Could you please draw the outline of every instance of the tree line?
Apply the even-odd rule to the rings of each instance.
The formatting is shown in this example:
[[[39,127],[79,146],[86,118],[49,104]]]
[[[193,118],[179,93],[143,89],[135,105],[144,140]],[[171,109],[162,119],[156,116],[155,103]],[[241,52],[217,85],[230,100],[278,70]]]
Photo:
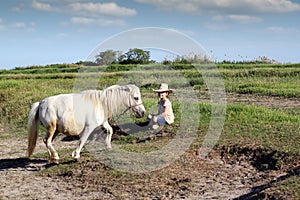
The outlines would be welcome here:
[[[129,51],[125,53],[123,53],[120,51],[111,50],[111,49],[99,53],[95,56],[95,60],[94,62],[88,61],[81,61],[76,64],[83,64],[87,66],[90,65],[101,65],[122,64],[145,64],[156,63],[156,61],[154,60],[150,60],[150,51],[145,50],[137,48],[132,48],[134,49],[129,49]],[[190,56],[192,55],[188,56],[178,56],[174,59],[172,60],[165,58],[162,62],[162,64],[182,64],[201,63],[205,63],[210,62],[209,58],[205,56],[196,55]]]
[[[137,48],[129,49],[129,52],[123,53],[120,51],[111,50],[111,49],[98,53],[95,57],[95,61],[80,61],[75,64],[82,64],[87,66],[92,65],[90,66],[97,65],[104,65],[119,64],[123,65],[128,64],[145,64],[156,63],[156,61],[150,59],[150,51],[145,50]],[[216,63],[218,62],[213,60],[206,55],[202,55],[190,54],[191,55],[178,56],[173,59],[169,59],[165,58],[162,62],[162,64],[167,65],[185,64],[202,63]],[[258,57],[260,58],[255,60],[249,61],[233,61],[225,60],[218,63],[229,64],[234,64],[234,63],[238,64],[247,63],[251,64],[256,63],[275,63],[275,61],[267,59],[264,57]],[[276,61],[277,65],[279,63]]]
[[[135,48],[133,49],[129,49],[129,51],[125,53],[120,52],[122,51],[107,50],[99,53],[95,58],[95,62],[97,65],[101,65],[120,64],[148,64],[156,61],[151,61],[150,58],[150,51],[142,50],[144,49]]]

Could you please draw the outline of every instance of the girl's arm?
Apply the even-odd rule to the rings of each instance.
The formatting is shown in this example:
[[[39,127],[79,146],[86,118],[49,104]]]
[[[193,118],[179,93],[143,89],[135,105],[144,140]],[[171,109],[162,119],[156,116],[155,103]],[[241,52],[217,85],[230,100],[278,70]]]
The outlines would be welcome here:
[[[166,117],[167,114],[165,113],[170,113],[171,111],[171,104],[165,104],[164,107],[164,112],[159,115],[159,116]]]

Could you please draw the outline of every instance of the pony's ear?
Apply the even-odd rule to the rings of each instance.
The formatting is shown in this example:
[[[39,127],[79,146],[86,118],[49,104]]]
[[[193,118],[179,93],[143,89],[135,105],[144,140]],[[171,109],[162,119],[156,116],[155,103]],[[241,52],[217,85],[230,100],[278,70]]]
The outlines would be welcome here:
[[[130,92],[130,88],[128,86],[124,86],[123,89],[123,91]]]

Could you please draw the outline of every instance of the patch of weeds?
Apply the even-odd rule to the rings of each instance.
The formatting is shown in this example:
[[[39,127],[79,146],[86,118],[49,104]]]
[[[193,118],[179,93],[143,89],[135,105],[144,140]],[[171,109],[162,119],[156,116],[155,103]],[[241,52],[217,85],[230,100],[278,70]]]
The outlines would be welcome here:
[[[71,176],[74,174],[77,167],[91,160],[90,154],[86,151],[84,149],[81,153],[81,156],[79,161],[73,160],[75,159],[71,157],[71,149],[67,149],[63,150],[59,150],[58,153],[60,156],[60,160],[59,164],[47,164],[45,169],[41,171],[40,172],[41,175],[50,177],[55,176],[61,176],[65,177],[67,176]],[[47,158],[48,158],[48,154],[38,154]]]
[[[117,144],[123,144],[134,143],[134,140],[135,142],[138,138],[136,136],[132,135],[126,135],[128,136],[123,136],[117,137],[119,138],[115,140],[114,143]]]
[[[249,161],[256,169],[260,171],[279,170],[295,165],[299,164],[299,160],[300,156],[296,154],[293,154],[284,152],[280,152],[275,150],[262,148],[257,146],[241,146],[237,144],[233,145],[225,145],[221,147],[221,156],[230,162],[235,161],[233,162],[244,160]]]

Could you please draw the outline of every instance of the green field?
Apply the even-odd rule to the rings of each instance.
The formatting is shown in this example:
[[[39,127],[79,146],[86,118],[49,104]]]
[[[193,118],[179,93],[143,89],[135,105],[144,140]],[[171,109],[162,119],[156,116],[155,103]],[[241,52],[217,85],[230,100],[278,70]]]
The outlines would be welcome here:
[[[225,120],[223,128],[215,149],[223,153],[227,159],[236,159],[240,156],[258,157],[264,156],[277,161],[273,163],[260,161],[259,169],[268,172],[268,170],[289,170],[293,167],[299,167],[300,163],[300,64],[217,64],[214,70],[203,66],[204,71],[197,70],[191,65],[164,66],[160,65],[113,65],[108,67],[71,65],[51,65],[42,67],[38,66],[8,70],[0,70],[0,127],[8,127],[9,133],[0,135],[0,139],[4,140],[9,137],[26,137],[27,115],[31,104],[46,97],[63,93],[69,93],[82,88],[87,90],[92,83],[94,89],[100,89],[115,84],[126,82],[133,82],[140,86],[145,107],[152,111],[153,104],[156,104],[156,98],[151,89],[157,87],[159,80],[167,81],[174,89],[183,87],[192,88],[198,101],[200,121],[198,130],[194,130],[198,135],[190,147],[190,151],[197,151],[201,146],[208,129],[212,115],[211,90],[211,86],[206,82],[217,77],[223,81],[227,98]],[[112,142],[131,152],[151,151],[158,148],[166,143],[153,142],[134,144],[132,136],[123,136]],[[299,198],[300,183],[298,179],[294,177],[267,191],[278,195],[283,198]],[[171,96],[176,116],[181,116],[182,105],[179,100]],[[180,125],[180,117],[177,117],[175,123],[164,131],[176,134],[176,131]],[[50,170],[48,173],[58,173]],[[254,152],[260,152],[259,156]]]

